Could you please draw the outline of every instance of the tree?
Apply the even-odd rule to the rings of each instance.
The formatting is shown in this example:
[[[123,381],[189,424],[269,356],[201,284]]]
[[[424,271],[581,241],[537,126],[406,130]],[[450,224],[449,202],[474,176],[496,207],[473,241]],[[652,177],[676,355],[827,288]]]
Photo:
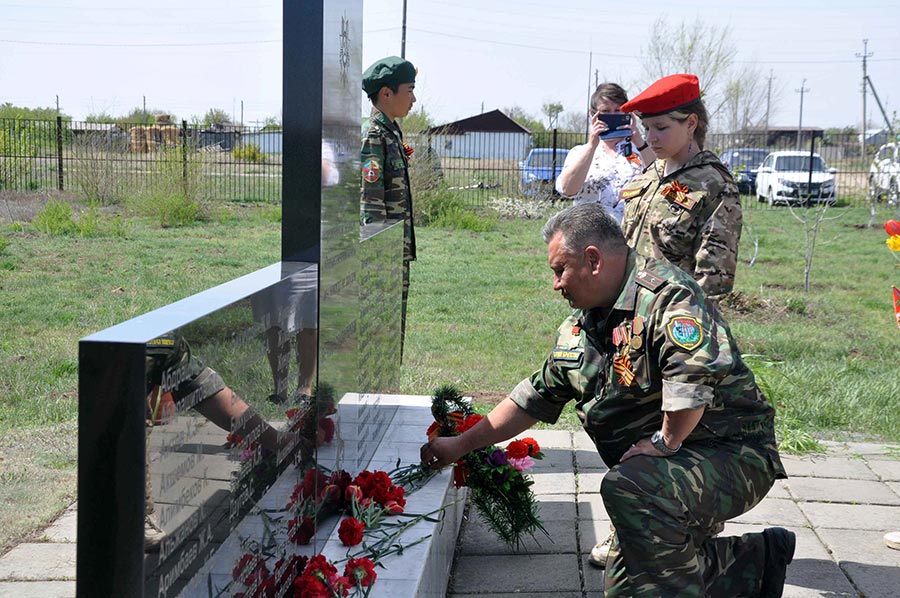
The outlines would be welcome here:
[[[224,110],[216,108],[210,108],[205,114],[202,119],[201,123],[204,127],[208,127],[220,125],[226,125],[231,124],[231,119],[229,114]]]
[[[517,105],[513,105],[502,110],[507,116],[519,124],[533,132],[539,132],[547,130],[541,121],[525,111],[524,109]]]
[[[692,73],[698,76],[704,96],[704,101],[712,116],[721,105],[722,87],[734,62],[737,51],[731,36],[731,28],[707,25],[698,19],[689,24],[683,21],[676,25],[669,24],[666,19],[659,17],[651,25],[648,43],[644,50],[643,67],[654,80],[678,72]]]
[[[99,111],[101,112],[92,113],[88,114],[85,118],[85,122],[90,123],[110,123],[116,120],[112,115],[105,111]]]
[[[557,102],[550,102],[542,104],[542,113],[548,118],[548,128],[551,129],[557,128],[558,115],[563,112],[564,108],[562,104]]]
[[[427,111],[424,105],[419,105],[416,109],[403,118],[403,132],[411,134],[416,134],[434,126],[434,120]]]
[[[147,111],[140,107],[134,108],[123,116],[116,119],[117,122],[125,124],[141,124],[150,125],[154,123],[154,116],[151,111]]]
[[[271,116],[273,117],[266,117],[264,120],[263,125],[261,129],[263,131],[278,131],[282,130],[282,125],[281,120],[277,117]]]
[[[5,119],[47,120],[55,120],[57,115],[56,108],[31,108],[16,106],[11,103],[7,102],[0,105],[0,118]],[[71,117],[61,114],[65,121],[71,120]]]
[[[563,131],[584,133],[587,129],[587,119],[585,113],[578,111],[565,111],[559,121],[559,129]]]
[[[724,88],[720,105],[711,108],[711,111],[721,111],[728,131],[734,132],[751,127],[763,125],[765,121],[767,102],[771,105],[780,97],[781,87],[773,88],[771,92],[772,97],[768,98],[769,92],[766,78],[756,66],[746,66],[740,69],[733,69]],[[769,119],[771,123],[772,110],[770,109]]]

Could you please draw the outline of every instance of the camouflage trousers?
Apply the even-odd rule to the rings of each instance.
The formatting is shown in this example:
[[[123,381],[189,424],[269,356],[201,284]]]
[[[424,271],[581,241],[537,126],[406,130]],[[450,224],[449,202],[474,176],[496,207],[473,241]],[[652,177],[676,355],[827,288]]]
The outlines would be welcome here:
[[[400,357],[402,362],[407,316],[407,303],[409,291],[410,273],[410,260],[404,259],[403,262],[402,300],[401,313],[401,328],[400,351]]]
[[[615,466],[603,478],[601,493],[607,511],[616,530],[606,570],[605,598],[716,597],[754,597],[759,595],[765,561],[765,545],[762,533],[752,533],[737,537],[710,538],[707,531],[720,523],[745,513],[759,503],[774,483],[775,472],[764,446],[736,443],[696,444],[684,447],[671,458],[636,456]]]

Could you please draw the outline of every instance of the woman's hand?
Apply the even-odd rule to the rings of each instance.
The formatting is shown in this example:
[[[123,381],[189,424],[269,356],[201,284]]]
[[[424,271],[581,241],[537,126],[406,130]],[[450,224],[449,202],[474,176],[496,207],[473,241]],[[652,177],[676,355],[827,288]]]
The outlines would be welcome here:
[[[636,115],[632,113],[631,116],[631,122],[630,126],[632,143],[633,143],[635,148],[639,147],[644,145],[644,140],[641,134],[640,129]]]
[[[600,140],[600,135],[605,133],[609,130],[606,123],[598,118],[598,113],[594,113],[591,117],[590,131],[588,143],[592,148],[596,148],[599,144]]]

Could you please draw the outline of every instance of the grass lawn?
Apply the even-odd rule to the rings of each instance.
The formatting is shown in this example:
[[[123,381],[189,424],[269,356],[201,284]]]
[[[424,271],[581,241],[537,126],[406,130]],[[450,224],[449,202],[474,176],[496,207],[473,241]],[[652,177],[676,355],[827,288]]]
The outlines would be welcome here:
[[[277,261],[281,225],[272,219],[272,205],[235,208],[237,216],[183,228],[160,229],[143,220],[134,220],[127,236],[83,238],[41,235],[29,227],[0,227],[0,420],[0,551],[40,526],[75,498],[78,340],[83,336]],[[811,271],[811,292],[803,291],[805,231],[786,208],[746,210],[735,298],[723,308],[745,353],[752,354],[782,420],[816,435],[900,441],[900,367],[896,364],[900,337],[891,309],[890,284],[900,284],[900,271],[885,245],[882,227],[866,229],[867,210],[841,207],[828,211],[837,218],[823,223]],[[495,231],[479,233],[424,227],[417,229],[420,259],[412,265],[407,344],[401,391],[427,395],[439,384],[452,383],[476,397],[485,409],[538,367],[552,346],[554,331],[570,309],[551,287],[545,247],[539,237],[543,220],[500,221]],[[578,427],[570,409],[555,427]]]

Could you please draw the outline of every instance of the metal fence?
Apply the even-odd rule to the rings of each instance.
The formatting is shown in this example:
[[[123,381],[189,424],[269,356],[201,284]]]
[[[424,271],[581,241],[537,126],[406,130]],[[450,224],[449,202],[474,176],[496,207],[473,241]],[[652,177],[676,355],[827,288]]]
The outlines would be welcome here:
[[[279,202],[281,198],[281,132],[247,127],[202,127],[188,124],[90,123],[58,119],[51,121],[0,119],[0,189],[24,192],[46,189],[68,190],[101,200],[141,188],[166,175],[181,172],[185,179],[201,179],[211,197],[224,200]],[[490,198],[517,197],[552,197],[552,189],[569,149],[585,141],[584,133],[553,131],[536,133],[457,132],[408,135],[406,140],[416,149],[411,160],[413,187],[420,189],[441,189],[454,192],[472,205],[485,205]],[[781,150],[809,150],[812,143],[829,168],[834,168],[838,204],[863,205],[869,201],[869,169],[877,147],[869,146],[866,157],[860,157],[860,143],[856,134],[828,135],[816,130],[797,141],[796,132],[765,135],[761,133],[709,134],[706,146],[726,161],[740,148],[757,148],[760,154]],[[741,185],[748,197],[745,205],[756,206],[752,186]],[[752,164],[729,164],[735,171],[752,169]]]
[[[79,193],[89,198],[102,200],[131,192],[162,178],[177,179],[179,172],[183,180],[202,181],[207,195],[224,200],[278,202],[281,196],[281,132],[245,127],[200,127],[187,124],[94,123],[58,119],[51,121],[0,119],[0,189],[24,192],[54,189]]]
[[[585,142],[585,134],[555,131],[516,135],[477,132],[453,135],[438,134],[411,136],[411,144],[417,148],[425,148],[430,162],[424,174],[439,179],[442,187],[464,194],[473,204],[482,205],[490,198],[525,196],[552,197],[554,185],[569,149]],[[757,195],[752,179],[759,164],[768,153],[778,151],[800,151],[808,153],[814,143],[814,151],[822,157],[827,169],[835,169],[836,203],[843,205],[865,205],[870,201],[869,174],[873,156],[878,148],[869,145],[866,157],[860,158],[860,142],[857,134],[825,135],[817,131],[803,134],[799,144],[795,134],[773,133],[768,135],[761,133],[713,134],[707,135],[706,148],[716,153],[733,171],[747,206],[767,206],[764,189]],[[535,184],[535,176],[544,177],[540,184]],[[755,154],[759,155],[758,162],[749,158]]]

